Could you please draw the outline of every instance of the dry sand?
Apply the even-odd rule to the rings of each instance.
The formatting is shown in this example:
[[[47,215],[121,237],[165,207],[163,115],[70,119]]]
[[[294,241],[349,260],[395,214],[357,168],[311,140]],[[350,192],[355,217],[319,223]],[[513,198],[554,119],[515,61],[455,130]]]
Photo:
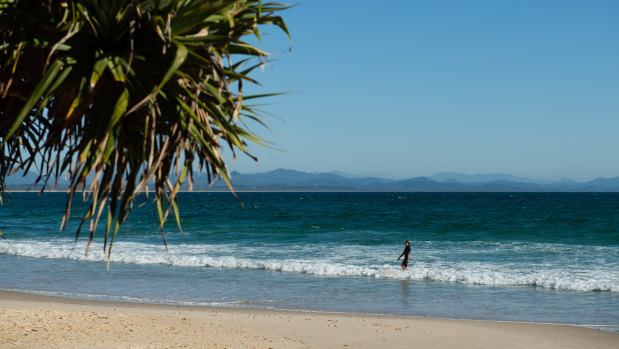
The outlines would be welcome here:
[[[434,319],[407,317],[295,312],[248,309],[215,308],[87,301],[41,296],[0,291],[0,348],[501,348],[619,348],[619,335],[585,328],[561,325]]]

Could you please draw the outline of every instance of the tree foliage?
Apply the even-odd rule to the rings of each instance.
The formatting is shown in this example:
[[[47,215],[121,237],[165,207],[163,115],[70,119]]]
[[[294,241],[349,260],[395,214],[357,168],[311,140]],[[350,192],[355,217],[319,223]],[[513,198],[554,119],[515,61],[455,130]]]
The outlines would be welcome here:
[[[170,213],[180,223],[176,195],[185,180],[191,186],[194,169],[207,172],[210,182],[221,177],[229,184],[228,169],[221,153],[224,147],[236,152],[247,153],[247,141],[262,143],[261,139],[247,129],[244,120],[255,120],[262,124],[261,115],[244,101],[265,96],[243,96],[243,83],[257,83],[248,75],[266,61],[267,53],[246,41],[249,36],[261,40],[259,28],[263,25],[275,25],[289,35],[285,23],[277,13],[288,6],[252,0],[218,1],[190,0],[0,0],[0,169],[0,189],[4,190],[4,177],[19,170],[40,173],[38,181],[46,186],[66,175],[70,182],[70,190],[62,225],[63,229],[70,215],[71,203],[76,192],[83,191],[88,206],[76,235],[77,240],[83,224],[88,223],[90,232],[89,246],[102,213],[107,210],[104,249],[110,255],[117,229],[127,217],[136,194],[148,190],[149,182],[154,186],[155,200],[164,242],[163,225]]]

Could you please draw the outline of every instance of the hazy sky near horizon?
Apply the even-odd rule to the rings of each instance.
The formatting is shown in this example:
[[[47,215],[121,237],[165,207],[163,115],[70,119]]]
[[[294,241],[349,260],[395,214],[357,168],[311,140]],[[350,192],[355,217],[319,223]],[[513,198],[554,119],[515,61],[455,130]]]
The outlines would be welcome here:
[[[581,180],[619,175],[619,1],[582,0],[420,1],[304,0],[282,14],[292,34],[292,51],[286,36],[274,30],[265,31],[263,49],[279,53],[262,72],[253,76],[264,85],[250,92],[295,92],[288,95],[272,98],[262,108],[280,117],[266,120],[272,131],[251,127],[283,152],[271,150],[252,144],[249,150],[260,159],[258,165],[242,154],[229,169],[247,173],[286,168],[310,172],[340,171],[400,178],[421,176],[446,171],[469,173],[506,173],[534,178],[554,179],[565,177]]]

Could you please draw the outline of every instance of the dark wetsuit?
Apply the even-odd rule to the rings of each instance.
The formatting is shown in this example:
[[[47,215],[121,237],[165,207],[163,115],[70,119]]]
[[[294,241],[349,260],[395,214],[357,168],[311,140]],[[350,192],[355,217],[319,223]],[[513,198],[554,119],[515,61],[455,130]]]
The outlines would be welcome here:
[[[402,263],[402,266],[407,267],[409,260],[409,255],[411,251],[411,249],[410,245],[408,246],[406,246],[403,252],[400,256],[400,257],[404,256],[404,259]]]

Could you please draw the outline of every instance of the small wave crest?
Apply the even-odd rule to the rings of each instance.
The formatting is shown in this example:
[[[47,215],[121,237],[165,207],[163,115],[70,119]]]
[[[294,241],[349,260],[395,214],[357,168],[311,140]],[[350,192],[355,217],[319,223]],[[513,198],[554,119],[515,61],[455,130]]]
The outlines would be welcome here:
[[[586,292],[602,291],[619,292],[619,272],[611,270],[573,270],[558,264],[550,267],[538,268],[534,265],[516,266],[503,263],[437,260],[426,262],[413,261],[408,271],[401,270],[398,263],[379,263],[376,256],[369,255],[365,265],[348,263],[350,261],[364,263],[353,255],[346,258],[324,255],[312,259],[284,258],[265,247],[256,247],[252,249],[254,254],[243,258],[247,253],[239,253],[237,246],[227,245],[186,245],[170,246],[167,253],[162,245],[131,242],[124,242],[115,246],[111,258],[111,262],[132,264],[165,265],[181,267],[198,267],[263,270],[267,271],[308,274],[324,277],[365,277],[408,280],[419,280],[493,286],[532,286],[550,289]],[[0,245],[0,254],[37,258],[48,258],[81,261],[104,261],[107,257],[101,249],[91,249],[88,255],[85,255],[85,244],[58,239],[51,241],[14,241]],[[317,255],[310,252],[306,251],[303,255]],[[378,251],[375,255],[382,255],[385,251]]]

